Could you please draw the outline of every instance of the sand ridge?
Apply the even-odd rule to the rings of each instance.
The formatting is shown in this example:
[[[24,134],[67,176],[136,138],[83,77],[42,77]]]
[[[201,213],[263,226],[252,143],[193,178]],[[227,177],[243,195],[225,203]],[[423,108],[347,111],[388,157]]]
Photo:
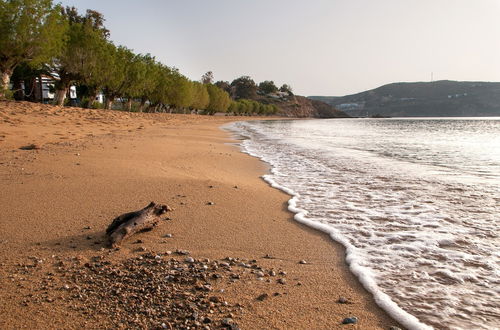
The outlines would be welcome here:
[[[396,323],[377,307],[370,296],[347,270],[343,250],[326,236],[296,223],[286,208],[287,195],[268,186],[260,177],[269,168],[265,164],[241,152],[218,126],[238,118],[189,115],[143,114],[55,107],[21,102],[0,102],[0,179],[2,190],[0,198],[0,327],[5,329],[22,328],[113,328],[112,316],[104,314],[84,314],[71,307],[73,303],[61,288],[70,282],[69,271],[57,272],[60,262],[78,268],[97,259],[116,264],[148,252],[169,259],[168,251],[185,250],[196,260],[222,260],[228,256],[249,263],[254,259],[266,272],[262,282],[252,269],[234,268],[245,273],[251,280],[220,281],[214,284],[214,290],[224,289],[223,297],[234,309],[231,316],[242,329],[266,328],[273,329],[345,329],[387,329]],[[111,250],[105,247],[104,229],[116,215],[144,207],[151,201],[167,204],[175,210],[167,214],[172,220],[166,221],[153,231],[139,234],[124,242],[119,250]],[[343,317],[358,316],[359,324],[341,325]],[[33,143],[41,148],[36,150],[18,150],[22,146]],[[338,297],[348,298],[349,304],[337,304]],[[255,298],[267,294],[262,301]],[[268,275],[271,269],[277,276]]]

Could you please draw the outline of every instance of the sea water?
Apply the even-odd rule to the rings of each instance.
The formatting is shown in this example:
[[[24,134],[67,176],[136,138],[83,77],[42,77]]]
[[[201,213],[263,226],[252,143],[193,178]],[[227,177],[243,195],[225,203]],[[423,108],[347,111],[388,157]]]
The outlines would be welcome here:
[[[260,158],[271,165],[271,172],[263,177],[267,182],[293,195],[288,205],[297,220],[327,233],[346,247],[346,261],[350,269],[374,296],[377,303],[405,326],[411,329],[500,329],[500,118],[396,118],[392,119],[352,119],[256,121],[234,123],[228,128],[243,138],[241,144],[244,151]]]

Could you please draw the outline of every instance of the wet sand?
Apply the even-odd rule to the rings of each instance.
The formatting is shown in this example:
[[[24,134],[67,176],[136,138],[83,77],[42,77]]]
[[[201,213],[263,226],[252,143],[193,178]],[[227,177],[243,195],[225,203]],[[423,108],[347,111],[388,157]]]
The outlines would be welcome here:
[[[286,208],[288,196],[270,187],[259,177],[268,170],[267,165],[239,151],[227,133],[218,128],[224,123],[248,118],[158,114],[138,114],[112,111],[63,108],[28,103],[0,102],[0,264],[0,328],[116,328],[115,316],[98,312],[84,314],[76,308],[79,299],[64,291],[67,282],[75,286],[74,280],[60,264],[70,264],[73,270],[97,258],[115,264],[147,253],[163,258],[177,258],[182,261],[186,256],[169,255],[166,251],[187,250],[194,260],[222,260],[227,257],[239,259],[232,267],[243,275],[240,279],[215,281],[214,289],[232,309],[229,316],[213,311],[217,317],[230,317],[243,329],[344,329],[386,329],[397,324],[383,312],[347,269],[342,248],[327,236],[296,223]],[[152,201],[168,205],[175,210],[166,214],[172,220],[164,221],[152,231],[138,234],[125,241],[118,250],[108,249],[104,235],[107,226],[116,215],[142,208]],[[255,269],[238,265],[255,260],[266,273],[260,281]],[[355,315],[359,321],[354,325],[341,325],[342,319]],[[337,302],[340,296],[349,300],[345,305]],[[34,150],[18,149],[33,144]],[[207,325],[217,329],[218,322]],[[255,298],[267,293],[262,301]]]

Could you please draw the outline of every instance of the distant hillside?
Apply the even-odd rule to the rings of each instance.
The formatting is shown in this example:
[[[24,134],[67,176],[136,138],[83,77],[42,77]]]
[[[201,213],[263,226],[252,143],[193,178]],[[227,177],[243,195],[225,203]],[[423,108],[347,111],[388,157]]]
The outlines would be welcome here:
[[[397,83],[385,85],[375,89],[351,95],[341,97],[323,96],[310,96],[309,99],[325,102],[352,116],[370,116],[377,115],[398,117],[441,116],[500,116],[500,82],[463,82],[442,80],[433,82]]]
[[[296,117],[305,118],[309,117],[316,118],[340,118],[351,117],[343,111],[338,110],[333,106],[324,102],[307,98],[307,97],[295,95],[290,95],[279,97],[274,96],[276,95],[257,95],[253,100],[266,104],[275,104],[278,108],[278,115],[289,117]]]

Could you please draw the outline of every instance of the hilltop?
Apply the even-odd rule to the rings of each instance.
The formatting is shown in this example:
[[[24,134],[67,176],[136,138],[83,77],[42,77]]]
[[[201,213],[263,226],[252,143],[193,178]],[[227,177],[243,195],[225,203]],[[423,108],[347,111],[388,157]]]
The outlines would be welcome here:
[[[340,97],[326,96],[309,96],[310,99],[324,102],[341,110],[352,116],[373,116],[378,114],[384,116],[412,117],[429,116],[500,116],[500,82],[466,82],[443,80],[442,81],[428,82],[394,83],[385,85],[372,90]]]

